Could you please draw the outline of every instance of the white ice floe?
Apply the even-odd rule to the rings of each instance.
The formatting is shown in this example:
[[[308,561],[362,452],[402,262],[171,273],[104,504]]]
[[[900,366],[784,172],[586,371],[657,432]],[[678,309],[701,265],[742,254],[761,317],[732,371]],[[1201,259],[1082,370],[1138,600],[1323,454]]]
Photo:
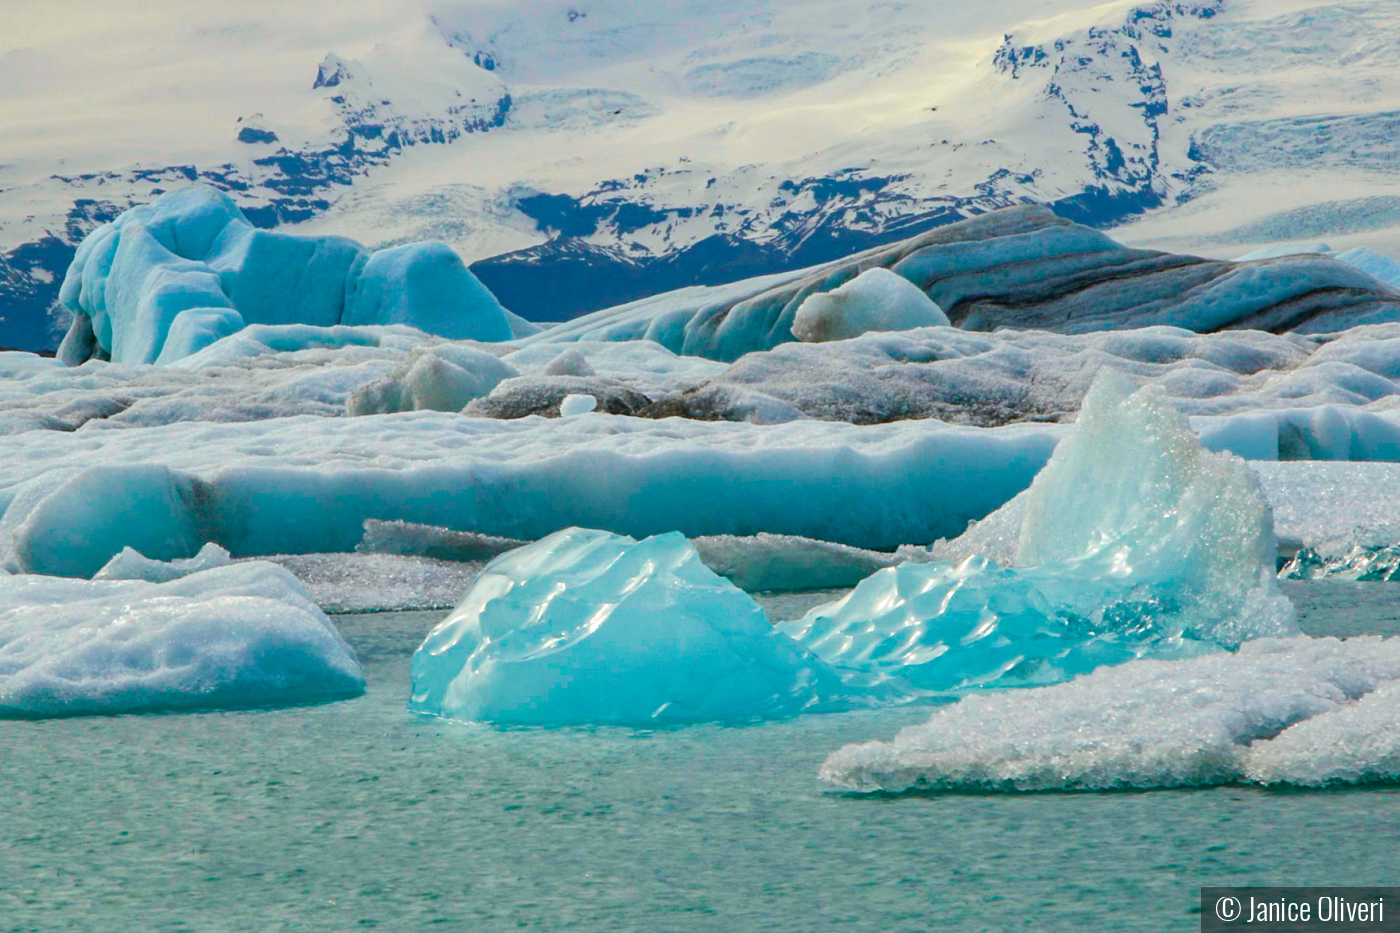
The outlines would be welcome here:
[[[1000,790],[1090,790],[1187,786],[1238,782],[1283,783],[1311,786],[1400,778],[1400,639],[1367,636],[1344,640],[1302,637],[1248,641],[1238,651],[1179,661],[1144,660],[1099,670],[1068,683],[1031,690],[975,694],[934,713],[925,725],[906,728],[893,741],[848,745],[829,756],[819,771],[825,781],[852,790],[967,789]]]
[[[599,531],[568,529],[494,560],[450,616],[431,631],[413,658],[411,710],[447,717],[510,724],[651,724],[744,720],[791,715],[811,707],[839,689],[839,681],[817,661],[770,626],[759,606],[747,595],[706,568],[695,549],[679,534],[666,534],[639,541]]]
[[[0,716],[32,717],[293,704],[358,694],[365,683],[354,653],[290,573],[261,561],[207,570],[164,583],[129,580],[82,581],[29,575],[0,576]]]

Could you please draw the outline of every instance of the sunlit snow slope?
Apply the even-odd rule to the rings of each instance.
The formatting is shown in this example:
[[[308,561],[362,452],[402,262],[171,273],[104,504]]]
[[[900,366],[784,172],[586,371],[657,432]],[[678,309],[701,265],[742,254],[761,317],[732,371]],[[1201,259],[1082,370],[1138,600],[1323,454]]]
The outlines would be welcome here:
[[[1049,202],[1069,218],[1101,226],[1148,213],[1132,231],[1134,243],[1176,237],[1175,247],[1233,255],[1238,245],[1375,232],[1400,222],[1394,125],[1400,102],[1394,60],[1400,16],[1388,0],[1333,3],[1286,0],[1183,0],[1094,5],[1086,0],[870,3],[847,0],[668,0],[640,5],[619,0],[460,0],[186,3],[167,12],[141,5],[74,0],[59,17],[37,0],[7,3],[0,32],[0,345],[42,348],[58,342],[49,311],[76,241],[100,221],[195,179],[228,189],[255,224],[352,235],[372,248],[431,237],[451,243],[510,309],[536,319],[557,319],[686,284],[719,282],[826,260],[976,212],[1025,200]]]

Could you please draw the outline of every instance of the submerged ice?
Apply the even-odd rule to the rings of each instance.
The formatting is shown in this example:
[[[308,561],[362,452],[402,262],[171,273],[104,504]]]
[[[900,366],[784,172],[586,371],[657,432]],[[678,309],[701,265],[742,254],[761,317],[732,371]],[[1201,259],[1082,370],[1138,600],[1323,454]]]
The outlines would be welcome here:
[[[448,717],[511,724],[664,724],[706,721],[737,721],[793,715],[811,707],[839,689],[839,682],[824,666],[771,626],[752,598],[705,567],[694,547],[677,533],[639,540],[575,527],[494,559],[449,617],[432,630],[413,658],[411,710]]]
[[[134,580],[85,581],[30,575],[0,576],[0,716],[40,718],[54,716],[295,704],[359,694],[365,682],[354,653],[289,572],[269,563],[255,562],[204,570],[162,583]]]
[[[1181,416],[1144,389],[1133,394],[1115,379],[1101,379],[1087,397],[1077,429],[1062,442],[1016,507],[1023,513],[1014,568],[974,556],[962,562],[906,563],[876,572],[843,598],[778,627],[844,674],[849,685],[878,681],[913,693],[1049,683],[1141,656],[1178,657],[1232,647],[1249,638],[1297,633],[1291,605],[1280,592],[1272,571],[1277,550],[1270,509],[1253,472],[1237,457],[1204,451]]]

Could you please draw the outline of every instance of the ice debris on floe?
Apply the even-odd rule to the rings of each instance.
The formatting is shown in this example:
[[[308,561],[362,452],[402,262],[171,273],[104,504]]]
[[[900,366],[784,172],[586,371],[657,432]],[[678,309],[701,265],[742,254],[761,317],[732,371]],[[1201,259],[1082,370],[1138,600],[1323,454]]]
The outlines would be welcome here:
[[[1068,683],[1031,690],[974,694],[934,713],[926,724],[903,729],[892,741],[849,745],[831,754],[819,770],[822,779],[839,787],[861,791],[927,789],[1036,790],[1093,790],[1204,785],[1247,781],[1315,786],[1400,778],[1400,638],[1359,637],[1346,640],[1301,637],[1247,641],[1238,651],[1179,661],[1138,661],[1097,671]]]
[[[58,297],[75,315],[59,359],[74,366],[93,356],[131,363],[169,363],[191,355],[250,324],[372,325],[401,323],[454,339],[509,340],[514,334],[505,310],[445,243],[418,243],[371,252],[344,237],[307,237],[254,228],[227,195],[203,185],[164,194],[150,204],[132,208],[92,232],[80,243]]]
[[[516,370],[491,353],[462,344],[441,344],[411,351],[407,360],[380,379],[357,388],[347,399],[346,414],[354,416],[421,410],[460,412],[471,400],[488,395],[502,380],[519,375]]]
[[[598,406],[598,401],[595,396],[588,394],[569,394],[562,399],[559,405],[559,411],[560,417],[566,418],[584,414],[594,411]]]
[[[148,558],[129,546],[124,548],[93,576],[93,580],[142,580],[153,583],[164,583],[206,570],[229,565],[232,558],[227,550],[211,542],[205,544],[193,558],[165,561]]]
[[[293,577],[286,570],[260,561],[202,571],[167,583],[126,580],[85,581],[28,575],[0,576],[0,716],[39,717],[145,711],[294,704],[356,694],[363,690],[364,678],[353,652]]]
[[[791,326],[792,333],[798,340],[813,343],[850,339],[871,331],[899,331],[949,323],[947,316],[921,289],[902,276],[882,267],[868,269],[831,291],[815,293],[806,297],[796,311]]]
[[[411,710],[448,717],[511,724],[652,724],[745,720],[793,715],[839,691],[839,680],[787,637],[773,631],[759,606],[747,595],[703,566],[695,549],[679,534],[671,533],[640,540],[574,527],[493,560],[451,615],[431,631],[413,658]]]
[[[1105,377],[1090,391],[1077,428],[1059,446],[1017,506],[1022,512],[1015,569],[973,556],[960,564],[907,562],[875,573],[842,598],[778,627],[856,683],[872,676],[919,692],[1049,683],[1143,655],[1184,656],[1236,645],[1247,638],[1297,633],[1292,606],[1280,592],[1273,572],[1277,549],[1270,510],[1254,474],[1236,457],[1204,451],[1181,416],[1145,390],[1129,395],[1130,386]]]

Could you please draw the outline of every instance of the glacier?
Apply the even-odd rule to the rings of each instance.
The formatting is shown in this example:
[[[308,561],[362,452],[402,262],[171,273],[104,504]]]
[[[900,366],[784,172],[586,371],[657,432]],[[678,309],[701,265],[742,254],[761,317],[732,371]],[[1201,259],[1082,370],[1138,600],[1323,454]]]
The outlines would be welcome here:
[[[73,313],[73,323],[59,350],[59,360],[74,366],[94,356],[127,363],[171,363],[193,355],[250,324],[315,326],[401,324],[455,339],[507,340],[515,335],[509,315],[446,244],[428,242],[371,251],[344,237],[302,237],[255,228],[226,194],[205,185],[165,193],[148,205],[132,208],[86,236],[65,276],[58,300]],[[538,330],[531,325],[519,324],[521,334]]]
[[[908,562],[876,572],[845,596],[778,627],[856,683],[873,678],[915,691],[946,692],[984,687],[1050,683],[1139,656],[1185,656],[1235,646],[1250,638],[1297,634],[1293,608],[1280,591],[1273,572],[1278,551],[1270,506],[1254,473],[1238,457],[1205,451],[1182,417],[1147,389],[1134,392],[1120,378],[1104,377],[1089,392],[1075,430],[1064,439],[1014,507],[1020,517],[1014,567],[1001,567],[979,555],[958,564]]]
[[[163,583],[134,580],[83,581],[31,575],[0,575],[0,717],[40,718],[71,715],[288,705],[356,695],[364,690],[364,677],[353,652],[289,572],[267,563],[254,562],[203,570]]]
[[[430,632],[413,657],[410,710],[449,718],[521,725],[609,724],[660,725],[712,721],[739,721],[787,716],[815,707],[841,687],[838,679],[785,636],[774,631],[753,599],[703,566],[694,547],[676,533],[638,540],[574,527],[493,560],[453,612]]]

